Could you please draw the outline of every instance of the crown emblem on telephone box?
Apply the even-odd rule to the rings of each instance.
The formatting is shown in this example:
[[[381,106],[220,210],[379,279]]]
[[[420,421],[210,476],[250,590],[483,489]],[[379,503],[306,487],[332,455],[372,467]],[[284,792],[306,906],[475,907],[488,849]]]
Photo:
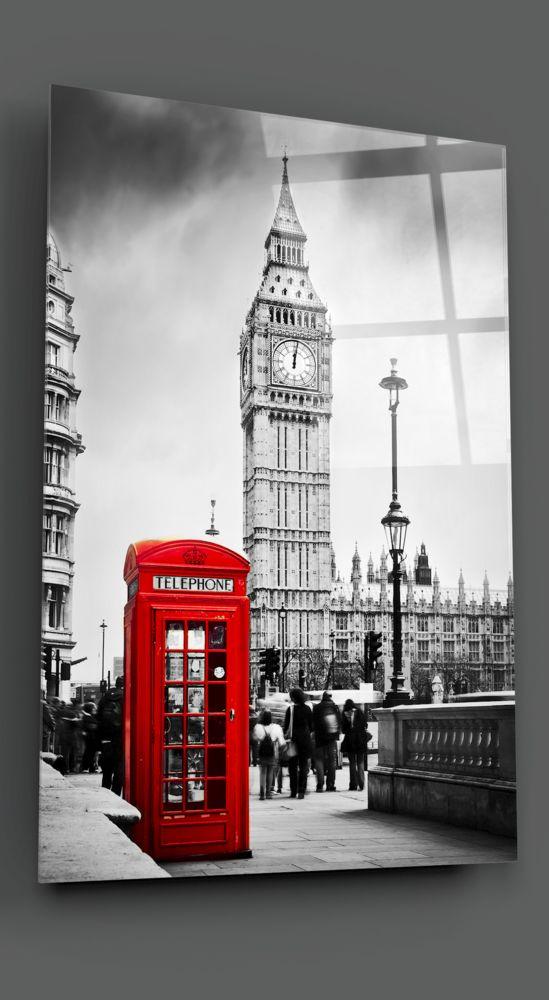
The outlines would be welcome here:
[[[185,562],[192,565],[203,565],[207,557],[205,552],[197,546],[194,546],[183,551],[182,556]]]

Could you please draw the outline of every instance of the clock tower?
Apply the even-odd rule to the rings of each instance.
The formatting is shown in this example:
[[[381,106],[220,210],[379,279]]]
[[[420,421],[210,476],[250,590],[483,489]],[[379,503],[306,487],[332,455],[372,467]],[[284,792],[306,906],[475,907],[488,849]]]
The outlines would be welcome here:
[[[307,650],[330,651],[329,603],[331,591],[330,482],[329,426],[332,396],[331,368],[332,336],[324,305],[313,286],[305,256],[306,235],[298,218],[289,185],[286,155],[284,159],[279,203],[265,243],[265,259],[261,284],[248,313],[240,342],[240,394],[244,452],[243,487],[243,546],[251,565],[249,585],[252,611],[251,650],[282,645],[281,627],[289,669],[306,660]]]

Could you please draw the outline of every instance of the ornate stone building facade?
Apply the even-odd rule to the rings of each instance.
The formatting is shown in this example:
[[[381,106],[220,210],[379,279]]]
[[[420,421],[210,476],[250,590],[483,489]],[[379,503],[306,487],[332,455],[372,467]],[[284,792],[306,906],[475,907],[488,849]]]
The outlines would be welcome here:
[[[281,644],[282,608],[285,612],[285,648],[295,650],[329,650],[329,605],[332,582],[330,526],[330,472],[329,429],[332,395],[332,337],[324,306],[312,283],[305,255],[306,235],[299,221],[290,189],[285,155],[279,203],[265,243],[265,256],[261,285],[250,307],[240,339],[241,379],[240,394],[244,449],[244,551],[251,562],[250,587],[252,623],[252,649]]]
[[[404,578],[401,584],[404,670],[415,695],[427,700],[434,673],[441,673],[446,695],[451,687],[471,691],[514,688],[514,602],[513,583],[510,576],[505,593],[491,588],[486,575],[481,590],[467,588],[461,571],[457,588],[442,587],[436,571],[432,574],[426,549],[422,543],[410,573],[404,566]],[[363,661],[365,635],[370,629],[382,633],[386,681],[392,670],[392,589],[386,554],[382,551],[379,563],[375,568],[371,554],[363,577],[360,556],[355,548],[350,579],[346,582],[338,575],[334,578],[330,604],[331,618],[335,634],[335,662],[341,666]]]
[[[74,524],[78,505],[75,492],[75,459],[84,450],[81,437],[75,426],[76,406],[80,391],[76,388],[73,367],[74,354],[79,338],[70,314],[74,299],[65,289],[65,270],[62,266],[59,251],[52,235],[48,233],[46,274],[44,451],[43,470],[42,640],[43,662],[42,683],[49,694],[59,693],[60,678],[69,679],[71,652],[75,644],[72,635],[72,588],[74,572]]]

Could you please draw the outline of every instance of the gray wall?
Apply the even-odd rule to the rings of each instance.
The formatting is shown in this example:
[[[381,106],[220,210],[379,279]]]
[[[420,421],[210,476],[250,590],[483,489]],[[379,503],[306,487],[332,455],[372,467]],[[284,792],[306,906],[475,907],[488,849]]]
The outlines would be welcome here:
[[[196,3],[172,0],[96,0],[92,2],[21,0],[3,13],[1,50],[0,277],[3,467],[2,638],[2,921],[3,979],[14,979],[6,994],[51,997],[70,989],[83,998],[116,992],[141,998],[162,990],[213,996],[216,989],[265,996],[301,988],[332,996],[362,984],[366,995],[425,997],[512,996],[542,968],[543,884],[547,882],[545,744],[547,678],[542,629],[548,559],[544,511],[547,492],[546,398],[549,361],[546,309],[548,225],[547,33],[542,2],[505,0],[371,3],[317,0]],[[48,89],[50,82],[168,97],[504,143],[508,146],[514,512],[519,745],[520,862],[513,866],[390,871],[158,884],[115,884],[53,888],[36,886],[37,665],[39,656],[43,277]],[[272,931],[258,918],[268,901]],[[482,515],[489,531],[489,495]]]

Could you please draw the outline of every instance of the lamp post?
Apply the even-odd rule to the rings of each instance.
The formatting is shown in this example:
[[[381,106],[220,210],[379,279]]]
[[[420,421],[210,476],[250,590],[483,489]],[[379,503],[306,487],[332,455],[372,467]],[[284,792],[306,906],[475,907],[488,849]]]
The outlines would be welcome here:
[[[104,669],[105,645],[105,631],[108,626],[106,624],[104,618],[100,626],[102,630],[102,661],[101,684],[101,689],[104,693],[105,688]]]
[[[334,678],[335,670],[335,632],[336,631],[332,630],[329,635],[331,650],[331,659],[325,686],[327,691],[333,682]]]
[[[279,611],[279,626],[281,649],[281,682],[280,687],[283,692],[285,689],[285,634],[287,612],[283,603]]]
[[[407,704],[410,700],[410,692],[404,688],[404,677],[402,669],[402,620],[400,595],[401,565],[403,561],[407,528],[410,522],[408,517],[403,513],[398,498],[397,469],[397,410],[399,403],[399,393],[408,387],[406,381],[397,375],[397,358],[391,358],[391,374],[380,382],[380,386],[389,392],[389,410],[391,415],[392,463],[392,499],[389,506],[389,510],[381,522],[385,529],[389,551],[392,561],[393,611],[393,673],[391,679],[391,690],[386,693],[383,707],[394,707],[401,704]]]

